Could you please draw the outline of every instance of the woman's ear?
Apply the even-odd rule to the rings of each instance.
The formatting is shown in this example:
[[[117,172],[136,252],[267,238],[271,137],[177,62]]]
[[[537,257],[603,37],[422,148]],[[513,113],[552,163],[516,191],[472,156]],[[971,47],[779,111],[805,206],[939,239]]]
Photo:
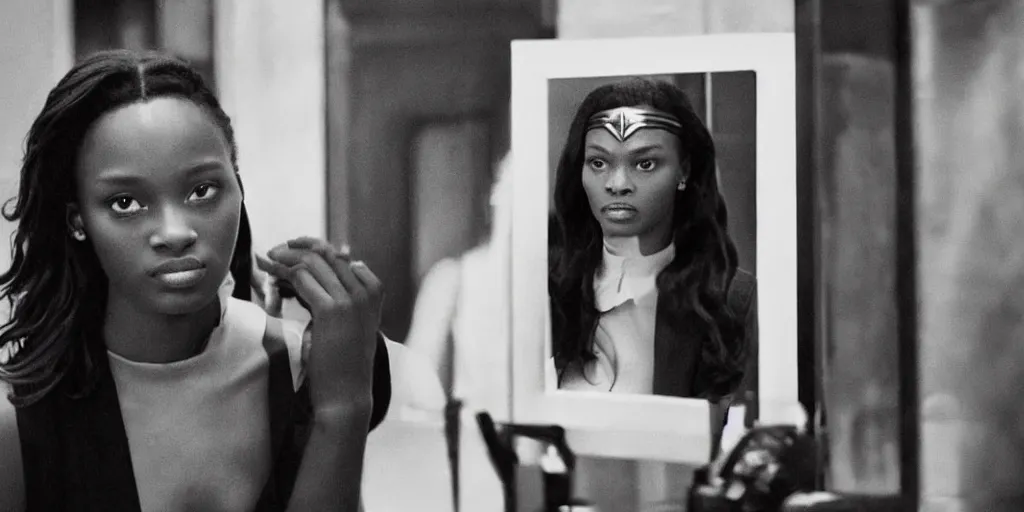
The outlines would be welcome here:
[[[677,189],[681,191],[685,189],[689,181],[691,168],[690,159],[687,157],[682,160],[679,168],[679,172],[677,176]]]
[[[86,235],[85,228],[78,205],[75,203],[68,203],[66,211],[66,220],[69,234],[76,240],[80,242],[86,240]]]

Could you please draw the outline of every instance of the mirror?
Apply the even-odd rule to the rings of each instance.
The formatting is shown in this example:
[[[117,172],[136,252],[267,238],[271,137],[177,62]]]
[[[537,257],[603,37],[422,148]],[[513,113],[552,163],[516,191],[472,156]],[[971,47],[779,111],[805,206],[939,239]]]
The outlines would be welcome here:
[[[716,423],[706,398],[749,394],[761,421],[771,421],[797,401],[796,350],[796,213],[794,52],[792,34],[732,34],[662,38],[512,42],[513,227],[511,248],[513,376],[513,416],[517,423],[556,423],[567,427],[571,445],[583,455],[703,463],[709,456]]]

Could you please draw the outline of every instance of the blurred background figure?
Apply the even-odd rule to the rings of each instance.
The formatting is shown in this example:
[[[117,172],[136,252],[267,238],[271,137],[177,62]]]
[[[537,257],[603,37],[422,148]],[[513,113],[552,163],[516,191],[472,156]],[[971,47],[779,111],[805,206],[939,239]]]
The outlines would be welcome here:
[[[416,301],[409,334],[404,343],[409,350],[423,355],[441,378],[447,397],[462,401],[457,456],[460,482],[458,494],[462,510],[500,510],[502,506],[500,482],[492,469],[474,418],[477,412],[486,411],[503,421],[509,421],[511,404],[509,286],[508,246],[511,242],[511,186],[512,156],[507,153],[497,166],[497,178],[492,187],[489,202],[490,232],[481,243],[460,255],[443,259],[433,266],[425,277]]]
[[[490,196],[491,218],[490,234],[482,242],[459,256],[446,258],[434,265],[424,278],[416,301],[406,346],[424,355],[436,370],[448,395],[463,401],[465,408],[487,411],[505,421],[509,408],[509,340],[507,282],[507,262],[501,260],[502,244],[510,244],[511,223],[508,217],[511,198],[510,174],[511,158],[507,153],[498,166],[497,177]]]

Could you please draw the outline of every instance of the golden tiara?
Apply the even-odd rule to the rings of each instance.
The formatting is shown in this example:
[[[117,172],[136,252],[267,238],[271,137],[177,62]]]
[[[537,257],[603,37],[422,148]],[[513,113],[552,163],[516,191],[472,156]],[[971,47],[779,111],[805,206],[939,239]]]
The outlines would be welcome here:
[[[653,128],[666,130],[677,135],[681,135],[682,125],[673,115],[657,110],[648,108],[628,107],[619,107],[599,112],[590,117],[586,126],[586,131],[599,128],[606,128],[619,142],[623,142],[642,128]]]

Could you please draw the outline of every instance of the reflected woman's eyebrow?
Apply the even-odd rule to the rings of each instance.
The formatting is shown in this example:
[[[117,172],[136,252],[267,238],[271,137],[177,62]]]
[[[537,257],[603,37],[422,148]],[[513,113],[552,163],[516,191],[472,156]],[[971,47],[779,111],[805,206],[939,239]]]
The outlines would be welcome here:
[[[638,147],[631,150],[629,154],[634,156],[636,155],[648,153],[654,151],[660,150],[665,148],[660,144],[655,143]]]
[[[663,145],[658,143],[652,143],[629,150],[627,154],[630,156],[635,156],[665,149]],[[586,149],[604,154],[612,154],[612,151],[600,145],[591,143],[586,146]]]

